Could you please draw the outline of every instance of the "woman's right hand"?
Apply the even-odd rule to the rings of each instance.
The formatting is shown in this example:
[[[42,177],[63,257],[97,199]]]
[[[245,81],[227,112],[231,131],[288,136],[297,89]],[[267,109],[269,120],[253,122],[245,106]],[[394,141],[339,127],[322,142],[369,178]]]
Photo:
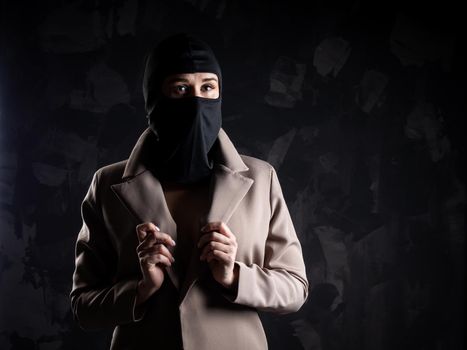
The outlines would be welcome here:
[[[143,279],[139,281],[136,305],[140,304],[147,300],[150,296],[160,288],[164,280],[164,268],[173,264],[174,258],[166,246],[175,246],[175,241],[166,233],[161,232],[157,226],[150,222],[146,222],[136,226],[139,243],[137,250],[141,270],[143,275]]]

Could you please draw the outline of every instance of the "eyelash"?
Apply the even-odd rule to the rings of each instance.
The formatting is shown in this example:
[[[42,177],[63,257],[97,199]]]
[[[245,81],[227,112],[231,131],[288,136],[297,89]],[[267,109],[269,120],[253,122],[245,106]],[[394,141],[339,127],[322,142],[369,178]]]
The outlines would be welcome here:
[[[175,90],[178,92],[180,88],[184,88],[188,89],[190,88],[186,85],[177,85],[176,87],[175,85]],[[210,84],[206,84],[202,86],[202,89],[208,87],[211,89],[214,89],[214,86]],[[182,91],[185,92],[187,91]]]
[[[181,89],[179,88],[184,88],[188,89],[188,86],[184,85],[176,85],[175,88],[175,90],[179,91]]]

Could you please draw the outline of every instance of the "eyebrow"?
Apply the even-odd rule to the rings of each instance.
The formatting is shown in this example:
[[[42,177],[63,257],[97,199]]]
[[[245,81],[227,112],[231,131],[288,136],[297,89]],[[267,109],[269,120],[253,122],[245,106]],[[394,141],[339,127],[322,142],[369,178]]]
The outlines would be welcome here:
[[[170,79],[169,78],[168,83],[179,82],[189,82],[189,80],[188,79],[175,77],[175,78]],[[207,78],[202,79],[202,82],[210,81],[214,81],[217,82],[217,78],[211,77]]]

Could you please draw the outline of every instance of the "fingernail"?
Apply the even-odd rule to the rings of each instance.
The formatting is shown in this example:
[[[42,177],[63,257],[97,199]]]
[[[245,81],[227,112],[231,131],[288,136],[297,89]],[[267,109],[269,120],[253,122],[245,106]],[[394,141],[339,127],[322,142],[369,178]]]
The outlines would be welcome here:
[[[156,224],[155,226],[158,231],[160,231],[160,229]]]
[[[175,247],[176,243],[172,238],[172,243]]]

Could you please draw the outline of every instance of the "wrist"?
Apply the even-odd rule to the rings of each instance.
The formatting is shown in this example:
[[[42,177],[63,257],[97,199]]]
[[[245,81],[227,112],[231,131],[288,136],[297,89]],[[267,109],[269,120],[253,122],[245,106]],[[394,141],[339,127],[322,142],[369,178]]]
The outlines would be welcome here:
[[[149,286],[144,280],[139,280],[137,286],[137,290],[136,305],[138,305],[146,301],[153,294],[157,291],[157,288],[153,286]]]
[[[233,290],[237,289],[239,276],[239,267],[238,265],[234,263],[234,265],[232,273],[230,278],[228,279],[223,283],[221,283],[223,287],[228,289]]]

